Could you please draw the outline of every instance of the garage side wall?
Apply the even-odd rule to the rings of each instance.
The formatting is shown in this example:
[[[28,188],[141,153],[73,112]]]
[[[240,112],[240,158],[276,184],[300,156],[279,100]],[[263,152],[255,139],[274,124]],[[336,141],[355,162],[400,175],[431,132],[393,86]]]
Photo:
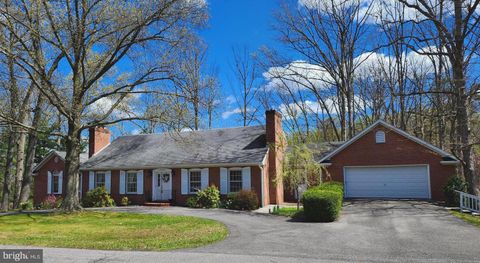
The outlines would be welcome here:
[[[343,182],[344,176],[344,172],[343,168],[346,166],[367,166],[398,165],[429,164],[430,177],[431,195],[433,200],[444,200],[443,187],[447,182],[449,177],[455,174],[455,166],[441,164],[441,156],[427,148],[393,131],[382,126],[378,126],[331,158],[332,165],[327,168],[326,180],[330,179],[336,181]],[[375,143],[375,132],[382,129],[385,133],[386,143]]]

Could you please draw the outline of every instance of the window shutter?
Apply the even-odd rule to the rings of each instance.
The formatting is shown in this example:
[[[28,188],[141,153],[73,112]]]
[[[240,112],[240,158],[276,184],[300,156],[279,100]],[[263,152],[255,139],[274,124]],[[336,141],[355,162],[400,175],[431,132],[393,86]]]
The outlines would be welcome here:
[[[105,174],[105,187],[108,193],[111,193],[111,171],[106,171]]]
[[[47,174],[48,174],[47,177],[47,194],[51,194],[52,179],[52,175],[50,171],[48,171]]]
[[[251,188],[251,168],[249,167],[246,167],[242,168],[242,189],[245,190],[250,190]]]
[[[125,184],[125,180],[126,176],[125,175],[125,171],[120,171],[120,176],[119,189],[119,193],[121,194],[125,194],[126,190]]]
[[[93,189],[94,189],[94,171],[90,171],[89,174],[89,189],[88,189],[89,191]]]
[[[137,172],[137,194],[143,194],[143,187],[144,189],[143,181],[144,177],[143,170]]]
[[[227,184],[228,171],[227,168],[220,168],[220,193],[222,194],[226,194],[228,193]]]
[[[62,194],[63,182],[63,171],[61,171],[59,172],[58,187],[58,194]]]
[[[209,168],[205,168],[201,170],[201,189],[204,189],[208,187],[209,183]]]
[[[188,170],[186,169],[181,169],[181,194],[184,195],[188,194]]]

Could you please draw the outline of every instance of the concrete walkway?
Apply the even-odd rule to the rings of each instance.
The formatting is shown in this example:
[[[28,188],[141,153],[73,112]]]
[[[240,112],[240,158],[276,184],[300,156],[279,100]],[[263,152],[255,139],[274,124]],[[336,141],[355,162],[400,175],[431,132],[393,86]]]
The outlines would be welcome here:
[[[127,252],[45,248],[45,262],[227,262],[231,263],[238,262],[480,262],[480,229],[466,223],[450,215],[445,209],[425,202],[409,201],[359,201],[346,203],[339,221],[331,223],[311,223],[293,222],[286,218],[255,213],[235,212],[218,209],[209,210],[174,207],[166,208],[128,207],[108,209],[116,211],[197,216],[218,220],[226,224],[230,231],[229,236],[224,240],[205,247],[167,252]]]

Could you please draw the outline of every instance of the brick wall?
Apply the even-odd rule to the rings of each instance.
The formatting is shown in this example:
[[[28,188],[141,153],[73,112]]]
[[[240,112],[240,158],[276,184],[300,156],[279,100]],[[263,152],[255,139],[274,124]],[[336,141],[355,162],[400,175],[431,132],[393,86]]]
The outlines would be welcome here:
[[[449,177],[455,174],[455,166],[441,164],[441,156],[427,148],[383,126],[378,126],[334,156],[331,160],[332,165],[327,168],[329,174],[333,180],[343,182],[343,166],[362,166],[385,165],[399,165],[422,164],[428,164],[430,172],[430,179],[432,199],[437,200],[444,200],[443,187],[447,182]],[[385,133],[386,142],[379,144],[375,143],[375,132],[382,129]]]

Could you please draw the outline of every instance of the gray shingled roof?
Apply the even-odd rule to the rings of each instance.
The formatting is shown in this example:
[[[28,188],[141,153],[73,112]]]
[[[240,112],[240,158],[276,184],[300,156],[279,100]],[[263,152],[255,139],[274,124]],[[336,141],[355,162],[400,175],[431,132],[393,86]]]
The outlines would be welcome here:
[[[105,148],[81,165],[81,169],[85,170],[106,169],[133,169],[181,167],[185,166],[215,164],[258,164],[262,162],[267,152],[266,135],[264,126],[251,126],[245,127],[174,133],[168,133],[141,135],[123,136],[118,138]]]
[[[61,158],[63,160],[65,160],[66,155],[66,151],[50,150],[48,154],[44,157],[40,163],[34,165],[34,167],[33,172],[34,172],[38,171],[51,156],[55,154]],[[88,160],[88,153],[81,153],[79,157],[80,159],[80,163],[82,163]]]

